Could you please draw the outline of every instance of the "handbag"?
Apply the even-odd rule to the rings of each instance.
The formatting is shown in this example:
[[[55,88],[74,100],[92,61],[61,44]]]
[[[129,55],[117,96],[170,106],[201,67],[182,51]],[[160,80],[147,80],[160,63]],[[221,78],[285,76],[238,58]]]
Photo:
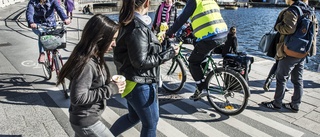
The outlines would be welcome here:
[[[273,42],[272,42],[274,39],[277,33],[272,29],[271,31],[263,35],[259,43],[258,48],[259,50],[265,53],[266,52],[267,52],[270,46],[270,44],[271,46]]]

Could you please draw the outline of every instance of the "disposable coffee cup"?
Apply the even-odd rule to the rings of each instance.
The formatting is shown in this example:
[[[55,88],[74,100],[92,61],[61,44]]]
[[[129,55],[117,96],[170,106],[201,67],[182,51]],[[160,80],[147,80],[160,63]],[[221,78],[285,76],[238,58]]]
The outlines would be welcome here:
[[[113,75],[112,78],[113,81],[118,82],[123,82],[127,79],[123,76],[121,75]]]

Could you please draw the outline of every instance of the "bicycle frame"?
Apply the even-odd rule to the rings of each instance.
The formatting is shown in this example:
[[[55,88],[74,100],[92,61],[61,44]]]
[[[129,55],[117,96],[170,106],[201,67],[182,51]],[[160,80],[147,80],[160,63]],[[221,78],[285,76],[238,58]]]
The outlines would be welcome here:
[[[221,94],[222,92],[223,94],[223,89],[221,87],[217,77],[215,74],[217,72],[213,71],[218,68],[212,57],[212,51],[210,51],[210,54],[206,56],[206,64],[204,68],[203,69],[203,74],[210,73],[214,73],[216,79],[217,79]],[[183,46],[183,41],[182,43],[181,39],[178,45],[180,48],[178,54],[174,59],[175,59],[179,58],[183,60],[184,63],[187,67],[189,71],[189,63],[185,56],[182,54],[182,50],[187,48]],[[168,73],[170,72],[174,72],[174,71],[178,66],[178,64],[177,63],[173,63],[170,67]],[[209,68],[210,64],[212,69],[210,72],[206,72],[209,71]]]

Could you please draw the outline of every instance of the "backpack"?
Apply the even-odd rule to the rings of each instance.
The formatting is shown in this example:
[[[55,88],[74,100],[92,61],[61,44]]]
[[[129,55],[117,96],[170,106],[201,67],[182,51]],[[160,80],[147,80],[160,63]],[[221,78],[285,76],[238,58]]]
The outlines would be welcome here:
[[[310,54],[310,50],[315,48],[311,46],[316,46],[313,42],[315,39],[316,31],[315,33],[316,26],[314,25],[318,24],[314,21],[313,20],[314,15],[315,17],[314,11],[310,9],[307,12],[303,13],[300,7],[296,5],[293,5],[288,8],[293,8],[298,9],[293,11],[298,11],[297,15],[299,16],[296,30],[293,34],[287,35],[285,37],[284,41],[285,43],[284,48],[284,52],[289,56],[297,58],[303,58],[307,56],[309,54],[309,56],[310,56],[315,54]]]

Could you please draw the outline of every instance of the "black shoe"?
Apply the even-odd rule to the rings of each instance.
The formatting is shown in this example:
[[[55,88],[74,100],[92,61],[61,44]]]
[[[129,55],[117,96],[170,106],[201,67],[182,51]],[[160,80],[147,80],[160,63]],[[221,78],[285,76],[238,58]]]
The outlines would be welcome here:
[[[278,110],[282,108],[273,104],[273,101],[270,102],[262,102],[261,104],[266,107],[271,109]]]
[[[197,88],[193,95],[188,98],[191,100],[192,100],[196,101],[202,98],[203,97],[209,95],[205,92],[199,91]]]
[[[270,85],[272,80],[269,78],[265,81],[265,82],[263,87],[264,91],[269,91]]]
[[[286,92],[290,91],[290,89],[286,87],[285,89],[285,93]]]
[[[287,109],[291,110],[292,112],[296,113],[300,110],[298,108],[294,108],[292,104],[290,103],[283,103],[282,106]]]

